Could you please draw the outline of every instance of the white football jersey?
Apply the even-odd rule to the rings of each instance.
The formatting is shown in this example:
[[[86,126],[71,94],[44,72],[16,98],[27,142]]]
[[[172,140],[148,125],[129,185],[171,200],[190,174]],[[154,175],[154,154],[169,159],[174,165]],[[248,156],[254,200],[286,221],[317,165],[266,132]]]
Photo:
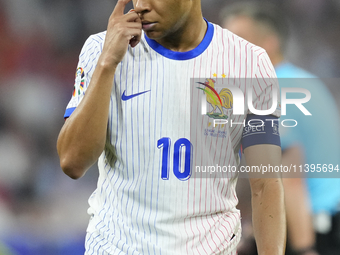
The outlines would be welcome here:
[[[100,174],[97,187],[89,199],[90,207],[88,211],[91,217],[87,231],[86,254],[177,254],[233,254],[240,239],[240,214],[236,207],[238,202],[235,192],[237,173],[227,172],[223,177],[203,172],[197,173],[197,166],[203,166],[207,161],[222,166],[237,166],[243,125],[220,125],[216,128],[212,124],[213,118],[201,114],[201,109],[193,98],[205,94],[193,78],[201,78],[202,82],[220,80],[239,87],[243,92],[252,91],[254,106],[258,109],[269,109],[272,103],[271,93],[272,87],[277,85],[274,69],[265,51],[212,23],[208,23],[208,30],[201,44],[189,52],[174,52],[163,47],[143,34],[140,43],[134,48],[129,47],[125,57],[116,69],[108,119],[106,148],[99,159],[98,164]],[[103,32],[89,37],[82,49],[77,71],[74,93],[65,113],[65,117],[69,116],[82,99],[89,84],[104,43],[106,33]],[[224,107],[225,118],[241,123],[245,119],[245,115],[233,115],[230,107]],[[210,104],[209,112],[214,108]]]

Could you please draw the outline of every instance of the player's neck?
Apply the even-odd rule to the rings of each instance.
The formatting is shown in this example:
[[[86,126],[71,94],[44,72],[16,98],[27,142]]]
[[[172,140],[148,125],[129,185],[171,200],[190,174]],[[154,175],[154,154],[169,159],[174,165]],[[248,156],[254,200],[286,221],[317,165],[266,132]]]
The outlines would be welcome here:
[[[195,22],[191,19],[180,29],[173,33],[169,34],[169,35],[157,40],[156,41],[163,46],[173,51],[184,52],[189,51],[196,48],[202,41],[206,33],[207,29],[207,24],[203,17],[199,16]]]

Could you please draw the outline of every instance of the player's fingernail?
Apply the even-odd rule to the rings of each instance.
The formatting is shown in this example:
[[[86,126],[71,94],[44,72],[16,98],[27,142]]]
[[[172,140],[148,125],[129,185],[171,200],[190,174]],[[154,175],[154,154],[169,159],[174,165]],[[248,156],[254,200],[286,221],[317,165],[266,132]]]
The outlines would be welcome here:
[[[128,12],[128,13],[132,12],[136,12],[135,11],[134,9],[130,9]]]

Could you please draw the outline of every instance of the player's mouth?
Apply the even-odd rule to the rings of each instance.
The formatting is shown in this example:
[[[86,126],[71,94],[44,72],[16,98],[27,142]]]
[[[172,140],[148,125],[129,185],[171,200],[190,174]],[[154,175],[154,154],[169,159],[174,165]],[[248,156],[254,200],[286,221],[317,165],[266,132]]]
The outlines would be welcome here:
[[[144,21],[142,23],[142,29],[145,31],[149,31],[153,29],[156,24],[156,22],[152,22]]]

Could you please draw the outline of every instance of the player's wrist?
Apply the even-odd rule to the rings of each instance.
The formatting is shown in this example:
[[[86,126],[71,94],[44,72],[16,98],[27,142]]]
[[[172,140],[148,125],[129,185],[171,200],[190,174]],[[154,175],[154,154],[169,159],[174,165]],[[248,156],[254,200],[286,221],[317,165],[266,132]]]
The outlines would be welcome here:
[[[111,71],[115,71],[116,68],[120,62],[121,61],[114,60],[116,59],[111,56],[107,56],[107,54],[102,53],[98,60],[97,66],[105,70]]]

